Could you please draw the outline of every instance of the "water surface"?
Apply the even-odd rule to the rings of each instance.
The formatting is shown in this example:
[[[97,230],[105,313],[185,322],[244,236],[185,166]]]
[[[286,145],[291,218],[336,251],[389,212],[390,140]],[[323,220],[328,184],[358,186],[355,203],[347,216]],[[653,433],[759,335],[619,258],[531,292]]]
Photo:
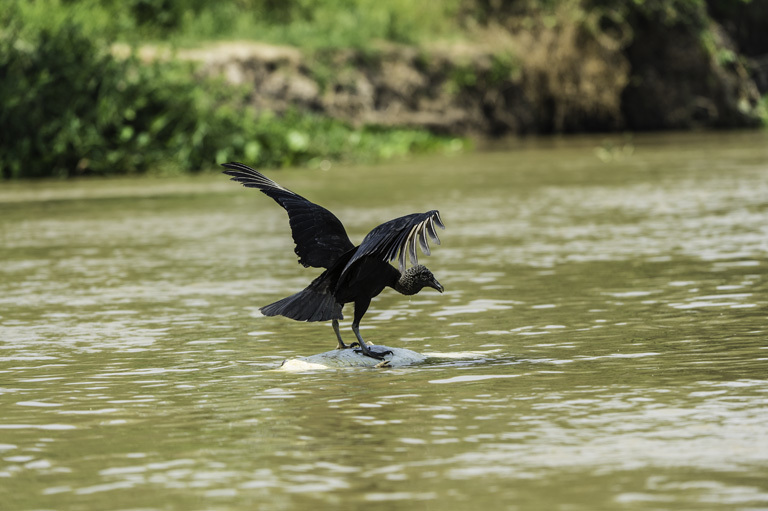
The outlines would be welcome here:
[[[545,509],[768,509],[768,343],[766,337],[768,238],[768,137],[763,133],[719,134],[537,140],[452,158],[434,157],[371,167],[272,173],[278,181],[337,213],[357,243],[377,223],[411,212],[439,208],[447,227],[427,263],[447,290],[443,295],[427,290],[409,299],[388,290],[373,303],[363,322],[363,334],[371,341],[432,353],[474,353],[470,358],[434,357],[420,366],[387,370],[356,369],[288,374],[277,369],[284,358],[323,352],[336,344],[330,325],[261,317],[258,307],[301,289],[319,272],[297,265],[284,212],[269,199],[218,176],[0,185],[0,508],[9,510],[322,509]]]

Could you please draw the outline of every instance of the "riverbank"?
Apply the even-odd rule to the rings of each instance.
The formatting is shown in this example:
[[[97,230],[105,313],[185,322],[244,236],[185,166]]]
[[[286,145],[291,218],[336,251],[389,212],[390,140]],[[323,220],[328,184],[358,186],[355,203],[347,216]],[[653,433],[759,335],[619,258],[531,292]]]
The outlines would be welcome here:
[[[719,0],[652,3],[562,0],[543,6],[536,2],[522,2],[517,7],[465,1],[461,37],[407,45],[373,40],[362,48],[309,48],[231,41],[177,53],[181,58],[199,63],[201,76],[222,77],[229,83],[249,88],[248,105],[255,109],[282,112],[292,108],[320,113],[355,125],[406,126],[459,136],[488,136],[556,133],[747,128],[765,125],[768,115],[765,98],[768,93],[768,42],[754,35],[768,29],[768,6],[748,2],[736,6]]]
[[[332,2],[317,6],[289,1],[278,8],[260,0],[222,2],[215,7],[179,0],[152,7],[140,1],[117,5],[91,0],[26,2],[13,0],[0,16],[0,70],[5,77],[0,119],[0,176],[5,178],[198,171],[232,159],[270,167],[301,165],[324,167],[335,161],[373,161],[420,152],[462,150],[470,139],[537,134],[754,128],[767,124],[768,42],[754,35],[768,30],[768,8],[755,2],[737,6],[717,0],[672,0],[668,2],[565,0],[498,5],[477,0],[456,0],[433,6],[404,8],[397,0]],[[236,40],[211,42],[212,35]]]
[[[586,38],[574,28],[563,31],[551,29],[513,35],[499,30],[487,31],[482,41],[416,47],[383,43],[368,49],[340,49],[306,53],[296,48],[243,41],[219,43],[202,48],[180,50],[177,57],[197,63],[199,77],[219,78],[232,85],[247,88],[244,107],[281,114],[293,110],[318,113],[357,126],[371,125],[425,129],[433,133],[477,137],[562,133],[733,128],[758,127],[765,114],[759,90],[744,64],[736,60],[725,65],[705,50],[695,34],[676,33],[655,44],[657,52],[647,50],[648,39],[659,39],[654,33],[623,48],[618,42]],[[732,44],[723,31],[712,29],[718,50]]]

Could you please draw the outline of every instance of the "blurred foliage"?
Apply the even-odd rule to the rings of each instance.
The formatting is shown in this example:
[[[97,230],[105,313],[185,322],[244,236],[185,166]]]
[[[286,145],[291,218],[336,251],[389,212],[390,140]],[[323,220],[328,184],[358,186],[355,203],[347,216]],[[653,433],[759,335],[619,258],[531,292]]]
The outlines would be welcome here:
[[[3,0],[3,4],[14,5],[23,19],[36,19],[39,15],[68,16],[105,36],[129,42],[156,40],[170,41],[186,45],[208,40],[254,39],[279,44],[287,44],[306,48],[365,47],[375,40],[385,40],[411,44],[438,36],[449,36],[457,32],[456,17],[461,0],[443,0],[439,2],[413,2],[407,0],[326,0],[319,2],[312,0],[220,0],[213,2],[197,0]]]
[[[741,53],[750,56],[759,56],[768,54],[768,37],[766,37],[766,26],[768,26],[768,3],[764,0],[708,0],[707,4],[711,16],[718,21],[738,45]]]
[[[179,133],[188,128],[194,101],[183,85],[162,77],[159,65],[141,66],[133,59],[118,61],[87,37],[78,25],[66,21],[55,28],[43,28],[33,36],[27,29],[24,36],[13,26],[3,32],[0,41],[0,94],[4,99],[0,112],[0,165],[4,177],[34,177],[75,173],[104,173],[142,170],[156,161],[163,148],[179,142]]]
[[[759,112],[761,116],[763,126],[768,128],[768,94],[762,97],[761,103],[759,107],[760,108]]]
[[[632,23],[641,21],[657,23],[666,26],[681,24],[696,30],[705,28],[707,17],[706,7],[708,3],[733,0],[518,0],[512,1],[490,0],[464,0],[463,5],[464,15],[484,24],[499,23],[513,29],[530,27],[534,24],[552,25],[558,22],[557,13],[562,12],[564,6],[568,6],[575,21],[584,23],[587,28],[596,29],[610,29],[612,24]],[[591,22],[596,19],[600,22],[600,26],[590,26]]]
[[[768,127],[768,75],[764,58],[768,50],[768,1],[762,0],[463,0],[460,8],[463,26],[471,20],[483,26],[498,24],[514,33],[535,32],[543,27],[561,34],[573,26],[605,48],[614,48],[625,56],[633,45],[648,45],[648,37],[664,32],[689,34],[697,38],[701,46],[721,68],[733,68],[736,63],[749,72],[764,95],[757,112]],[[723,43],[721,27],[730,38]],[[558,92],[555,97],[560,100],[564,95]],[[552,51],[548,50],[546,57],[550,60]],[[758,57],[751,61],[743,56]],[[577,50],[583,52],[583,44]]]
[[[374,128],[356,129],[340,121],[295,111],[280,117],[244,108],[246,91],[195,77],[192,65],[171,61],[142,62],[133,55],[117,58],[110,51],[109,38],[81,20],[83,13],[67,16],[55,10],[47,17],[35,5],[18,3],[16,11],[0,13],[0,74],[0,176],[5,178],[134,173],[160,168],[194,171],[228,160],[242,160],[257,166],[296,165],[330,159],[374,160],[421,150],[457,148],[455,141],[417,130]],[[141,13],[146,1],[128,2]],[[151,23],[171,23],[161,16]]]
[[[534,19],[545,26],[560,23],[557,13],[570,12],[585,30],[616,35],[615,39],[629,45],[635,25],[644,23],[707,32],[710,12],[722,19],[758,51],[766,38],[754,37],[756,20],[767,16],[757,0],[453,0],[420,3],[404,0],[218,0],[1,0],[0,11],[0,175],[6,178],[142,172],[157,168],[197,170],[225,160],[240,159],[254,165],[275,166],[320,162],[326,159],[378,159],[419,150],[460,147],[462,143],[416,130],[352,127],[342,122],[294,111],[280,117],[247,109],[247,92],[198,78],[190,65],[164,60],[143,63],[134,55],[116,58],[111,52],[114,41],[136,44],[162,40],[185,46],[213,39],[252,39],[313,49],[348,47],[370,49],[377,40],[417,45],[439,38],[459,38],[474,26],[489,24],[525,29]],[[518,62],[510,58],[494,61],[491,81],[517,73]],[[473,87],[479,79],[470,68],[459,68],[453,78],[457,88]],[[726,66],[735,56],[717,47],[715,57]]]

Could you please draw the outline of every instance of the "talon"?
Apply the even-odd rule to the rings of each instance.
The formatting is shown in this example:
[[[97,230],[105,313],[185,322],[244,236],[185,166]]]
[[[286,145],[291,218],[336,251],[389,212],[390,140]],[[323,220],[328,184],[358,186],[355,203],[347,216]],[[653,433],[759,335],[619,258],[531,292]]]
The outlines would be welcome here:
[[[287,212],[295,246],[294,251],[302,265],[327,269],[302,291],[260,308],[264,316],[281,315],[295,320],[320,321],[332,320],[332,327],[338,342],[337,349],[347,349],[340,334],[339,320],[343,318],[342,309],[346,303],[354,303],[354,314],[351,327],[359,344],[359,351],[367,356],[381,360],[389,351],[374,353],[359,333],[360,323],[372,300],[387,286],[404,295],[414,295],[427,286],[441,293],[445,290],[426,266],[418,264],[417,247],[426,255],[430,254],[428,239],[440,244],[435,227],[445,228],[437,210],[403,216],[381,224],[367,234],[360,245],[356,246],[349,239],[341,222],[333,213],[271,180],[258,171],[241,163],[229,162],[222,165],[232,180],[251,188],[255,188],[274,200]],[[388,263],[396,258],[399,264],[397,270]],[[406,270],[406,259],[410,261],[411,267]]]
[[[389,350],[377,352],[370,349],[366,350],[360,349],[354,349],[355,353],[360,353],[371,358],[379,360],[385,361],[385,356],[393,353]]]
[[[391,367],[390,362],[389,360],[383,360],[383,361],[379,363],[374,366],[376,368],[387,368]]]

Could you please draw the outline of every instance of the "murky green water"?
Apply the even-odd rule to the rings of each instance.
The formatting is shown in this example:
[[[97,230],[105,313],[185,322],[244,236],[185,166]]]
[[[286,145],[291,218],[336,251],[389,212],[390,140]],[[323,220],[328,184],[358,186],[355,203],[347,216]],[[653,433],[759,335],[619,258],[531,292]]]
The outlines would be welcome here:
[[[409,299],[388,290],[374,303],[363,323],[369,340],[426,352],[480,352],[469,359],[438,358],[414,368],[287,373],[276,370],[283,358],[322,352],[336,345],[331,326],[260,317],[258,307],[302,288],[318,272],[297,266],[284,212],[265,196],[217,176],[176,180],[153,179],[0,186],[0,509],[120,510],[467,509],[768,509],[768,265],[768,135],[719,134],[636,137],[630,146],[604,144],[600,139],[528,142],[506,150],[380,166],[271,174],[282,183],[336,212],[356,242],[376,223],[403,214],[438,207],[448,228],[427,263],[448,291],[443,295],[427,291]]]

